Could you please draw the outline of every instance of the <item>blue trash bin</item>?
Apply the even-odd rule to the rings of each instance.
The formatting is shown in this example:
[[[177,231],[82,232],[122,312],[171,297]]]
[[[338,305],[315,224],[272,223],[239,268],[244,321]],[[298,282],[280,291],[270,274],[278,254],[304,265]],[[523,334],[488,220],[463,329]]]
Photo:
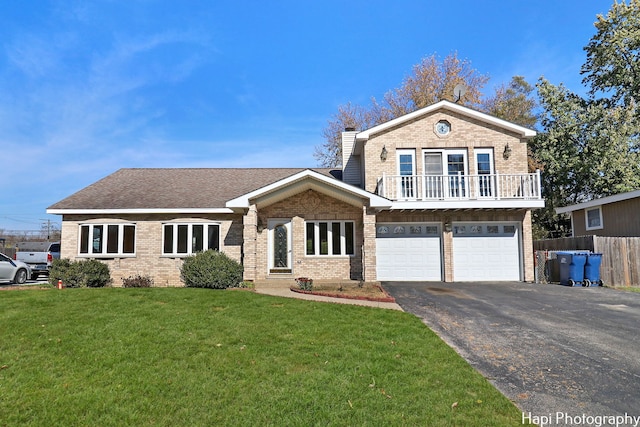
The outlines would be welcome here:
[[[585,264],[584,281],[585,286],[602,286],[602,282],[600,274],[600,269],[602,258],[602,253],[589,253]]]
[[[583,252],[558,252],[557,255],[560,268],[560,282],[562,285],[575,286],[582,286],[584,281],[585,264],[587,257],[587,253]]]

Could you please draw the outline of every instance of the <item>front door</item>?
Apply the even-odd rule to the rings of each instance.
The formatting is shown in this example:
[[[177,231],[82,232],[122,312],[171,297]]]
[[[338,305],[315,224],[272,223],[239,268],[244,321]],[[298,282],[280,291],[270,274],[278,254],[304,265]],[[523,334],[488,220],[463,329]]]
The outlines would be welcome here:
[[[268,240],[269,274],[275,274],[282,273],[284,274],[292,272],[292,260],[291,256],[292,252],[291,223],[291,219],[270,219],[268,222]]]

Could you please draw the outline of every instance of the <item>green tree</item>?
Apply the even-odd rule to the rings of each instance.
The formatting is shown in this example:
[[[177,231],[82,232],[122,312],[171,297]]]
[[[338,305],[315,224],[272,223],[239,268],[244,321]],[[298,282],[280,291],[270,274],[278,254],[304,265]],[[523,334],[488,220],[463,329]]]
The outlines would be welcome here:
[[[533,158],[543,171],[543,191],[547,204],[545,209],[534,213],[534,223],[538,231],[556,235],[566,231],[566,219],[556,216],[554,208],[578,203],[640,188],[640,115],[636,107],[640,90],[640,0],[631,0],[628,4],[615,2],[606,16],[598,15],[595,24],[597,31],[585,48],[587,59],[581,69],[588,92],[588,97],[584,98],[568,91],[563,85],[555,86],[541,77],[537,85],[541,105],[544,110],[541,123],[543,129],[531,145]]]
[[[585,99],[569,91],[562,85],[556,86],[541,78],[537,85],[541,105],[544,111],[541,120],[543,130],[531,144],[532,155],[543,170],[542,177],[543,194],[546,200],[546,209],[533,213],[538,232],[545,230],[555,237],[567,233],[566,219],[555,216],[555,208],[632,190],[640,187],[640,155],[634,142],[637,128],[633,110],[625,106],[612,106],[604,100]]]
[[[590,87],[590,94],[594,96],[601,91],[613,103],[621,102],[625,105],[637,104],[640,96],[640,0],[631,0],[627,3],[616,1],[606,16],[598,15],[597,20],[594,24],[597,30],[596,34],[585,48],[587,59],[581,70],[581,74],[585,75],[583,83]]]

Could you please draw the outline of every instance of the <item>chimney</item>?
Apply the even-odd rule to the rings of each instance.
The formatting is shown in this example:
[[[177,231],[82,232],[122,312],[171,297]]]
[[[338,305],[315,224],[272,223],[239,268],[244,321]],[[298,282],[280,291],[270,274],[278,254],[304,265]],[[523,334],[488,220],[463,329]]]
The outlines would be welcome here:
[[[347,127],[341,135],[342,151],[342,168],[343,172],[342,177],[343,182],[355,185],[360,186],[361,182],[361,173],[360,156],[354,154],[354,150],[356,147],[356,138],[357,132],[354,127]]]

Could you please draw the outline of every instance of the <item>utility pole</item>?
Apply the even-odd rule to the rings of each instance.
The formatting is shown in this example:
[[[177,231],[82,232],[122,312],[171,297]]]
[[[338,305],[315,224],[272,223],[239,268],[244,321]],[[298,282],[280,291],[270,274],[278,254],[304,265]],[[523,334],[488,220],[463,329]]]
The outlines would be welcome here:
[[[44,219],[41,221],[47,221],[46,224],[47,234],[47,238],[46,236],[47,241],[50,241],[51,231],[51,221],[50,219],[44,220]],[[43,226],[44,228],[44,223]]]

